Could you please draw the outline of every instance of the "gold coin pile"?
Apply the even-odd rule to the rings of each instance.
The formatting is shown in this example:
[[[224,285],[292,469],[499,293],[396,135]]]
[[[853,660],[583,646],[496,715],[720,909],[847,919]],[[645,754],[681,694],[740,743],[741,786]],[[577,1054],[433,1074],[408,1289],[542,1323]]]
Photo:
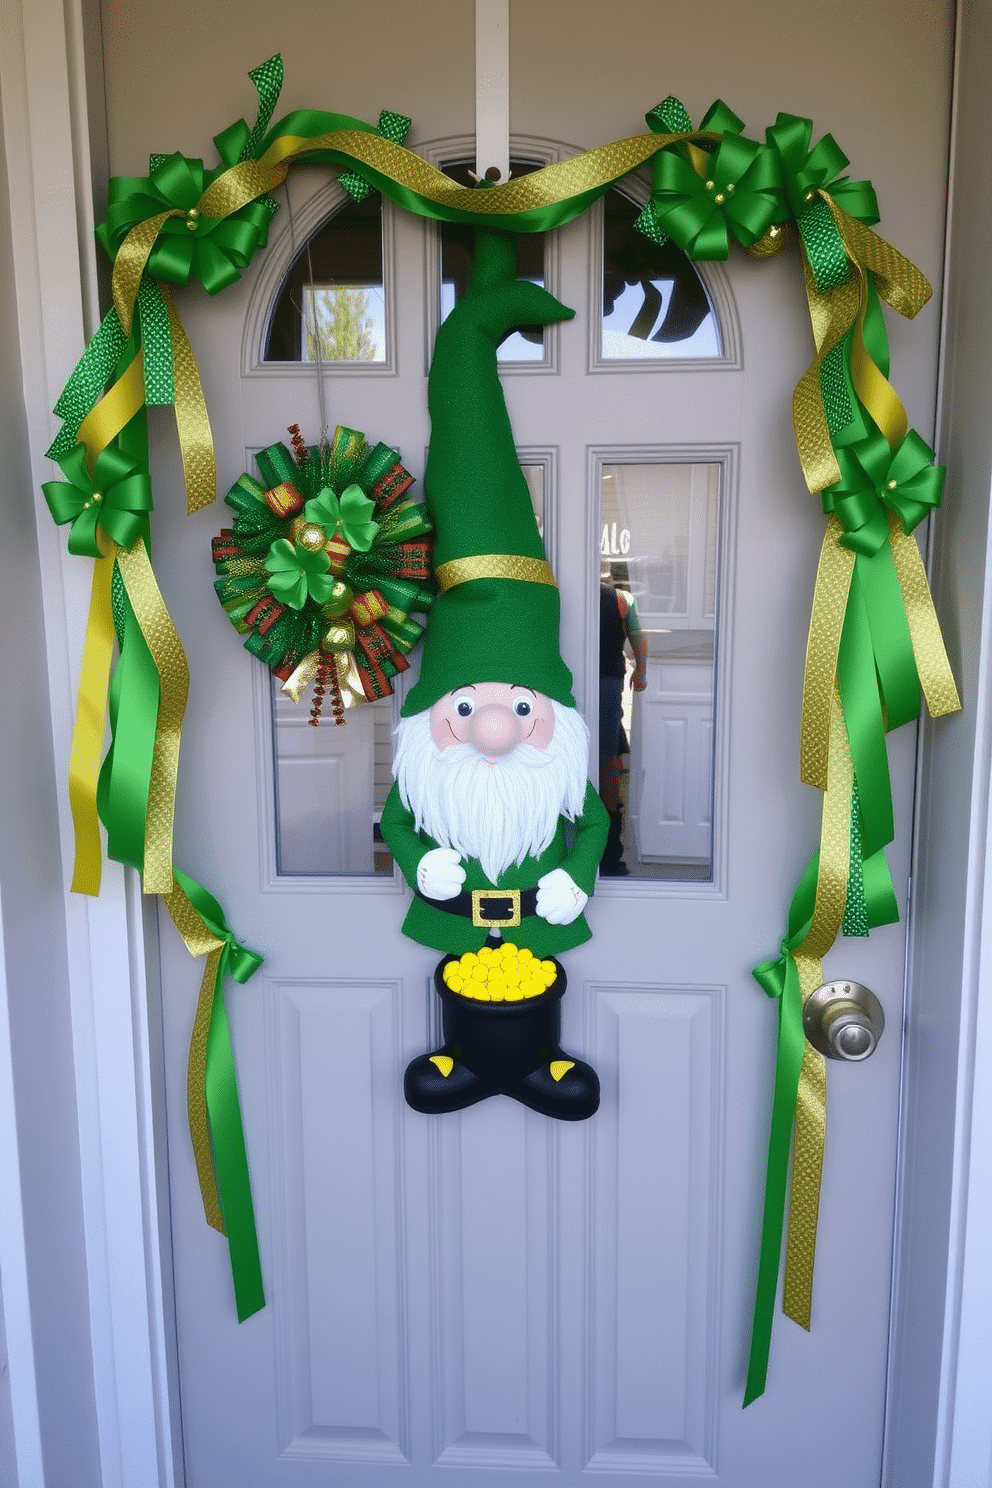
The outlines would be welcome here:
[[[468,952],[444,965],[442,974],[444,982],[451,991],[475,1000],[495,1002],[514,1002],[541,996],[556,981],[557,969],[552,959],[538,960],[528,948],[519,948],[511,942],[505,942],[498,949],[483,945],[478,953]]]

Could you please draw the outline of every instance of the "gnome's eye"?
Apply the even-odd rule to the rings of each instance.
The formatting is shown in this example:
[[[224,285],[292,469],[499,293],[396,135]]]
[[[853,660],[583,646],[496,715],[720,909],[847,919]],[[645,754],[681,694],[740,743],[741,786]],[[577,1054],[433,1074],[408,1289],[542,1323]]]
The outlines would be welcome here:
[[[521,717],[525,717],[530,715],[532,711],[532,705],[527,699],[520,699],[515,702],[513,706],[513,710],[515,714]]]
[[[465,718],[470,717],[474,711],[474,702],[468,698],[460,698],[456,705],[456,711],[459,716]]]

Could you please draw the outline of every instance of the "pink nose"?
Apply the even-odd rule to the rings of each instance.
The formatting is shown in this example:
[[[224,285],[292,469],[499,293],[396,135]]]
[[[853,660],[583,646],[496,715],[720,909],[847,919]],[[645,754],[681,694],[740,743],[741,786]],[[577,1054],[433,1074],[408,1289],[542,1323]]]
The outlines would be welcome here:
[[[479,708],[472,716],[468,729],[468,740],[482,755],[499,757],[508,753],[519,743],[519,724],[515,715],[507,708],[499,704],[488,704]]]

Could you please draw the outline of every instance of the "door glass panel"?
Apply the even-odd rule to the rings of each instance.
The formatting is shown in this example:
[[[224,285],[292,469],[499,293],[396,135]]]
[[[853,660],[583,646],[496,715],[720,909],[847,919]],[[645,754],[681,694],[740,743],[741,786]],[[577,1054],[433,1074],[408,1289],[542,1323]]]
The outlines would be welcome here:
[[[280,692],[278,681],[273,681],[273,727],[277,869],[280,875],[326,876],[331,875],[372,876],[391,875],[393,860],[381,838],[379,822],[392,779],[393,698],[388,698],[347,709],[345,726],[335,726],[328,709],[316,727],[311,726],[309,693],[297,705]]]
[[[386,315],[383,264],[381,196],[374,192],[359,204],[349,200],[314,231],[297,253],[279,289],[267,327],[263,358],[265,362],[304,362],[323,361],[382,365],[386,360]]]
[[[615,188],[604,196],[601,355],[603,360],[647,360],[663,358],[711,358],[723,355],[718,321],[703,281],[689,259],[671,240],[660,246],[633,227],[641,208]]]
[[[621,812],[607,854],[607,875],[692,881],[712,878],[715,677],[720,467],[719,463],[608,463],[601,466],[600,588],[600,792],[611,813]]]
[[[441,256],[441,320],[445,319],[465,290],[471,270],[474,235],[474,228],[445,223],[440,226]],[[498,345],[497,358],[500,362],[540,362],[547,359],[546,338],[543,327],[523,327],[512,332]],[[543,286],[545,282],[545,254],[543,233],[521,233],[515,235],[518,276]],[[445,162],[443,170],[461,185],[471,186],[470,162]],[[541,168],[541,162],[510,159],[511,178],[525,175]]]

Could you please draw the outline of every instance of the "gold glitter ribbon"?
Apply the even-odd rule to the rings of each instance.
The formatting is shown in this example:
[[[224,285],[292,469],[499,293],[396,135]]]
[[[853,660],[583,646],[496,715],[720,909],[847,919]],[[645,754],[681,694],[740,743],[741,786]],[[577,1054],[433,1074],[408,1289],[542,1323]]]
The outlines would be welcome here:
[[[144,861],[142,879],[144,892],[168,895],[173,889],[172,851],[176,785],[182,724],[188,694],[189,678],[186,656],[160,591],[143,540],[129,550],[117,547],[116,556],[127,594],[160,679],[160,703],[156,722],[145,829]]]
[[[800,772],[803,783],[827,790],[829,748],[839,649],[856,554],[839,543],[842,530],[836,515],[830,515],[823,539],[814,592],[806,655],[801,713]]]
[[[824,1057],[807,1042],[804,1051],[797,1099],[783,1302],[784,1313],[808,1330],[810,1326],[812,1288],[826,1123],[826,1078]],[[829,727],[828,781],[823,800],[819,864],[813,916],[809,931],[795,953],[801,991],[804,999],[822,983],[822,959],[835,941],[842,923],[848,891],[853,765],[839,693],[835,686],[832,694]]]
[[[935,718],[960,710],[961,704],[930,593],[926,573],[915,537],[904,532],[897,516],[890,514],[890,539],[899,584],[902,592],[914,655],[922,689],[930,715]]]
[[[435,576],[441,590],[445,591],[463,583],[481,579],[505,579],[535,583],[556,587],[554,576],[549,564],[545,561],[519,555],[483,554],[448,561],[435,569]]]
[[[226,1233],[212,1160],[206,1096],[206,1069],[208,1041],[216,986],[218,963],[225,943],[210,932],[178,882],[173,879],[173,888],[162,896],[170,915],[190,954],[195,957],[207,955],[190,1042],[187,1078],[187,1113],[200,1191],[207,1223],[222,1234]]]
[[[168,287],[161,285],[161,292],[167,311],[172,338],[175,392],[175,416],[182,458],[187,498],[187,512],[191,514],[216,501],[216,468],[210,423],[196,360]]]
[[[102,869],[102,847],[97,806],[97,785],[102,757],[111,664],[115,637],[111,601],[111,581],[115,557],[112,551],[94,562],[90,605],[82,661],[69,765],[69,798],[74,827],[74,865],[71,887],[73,892],[96,896],[100,893]]]

